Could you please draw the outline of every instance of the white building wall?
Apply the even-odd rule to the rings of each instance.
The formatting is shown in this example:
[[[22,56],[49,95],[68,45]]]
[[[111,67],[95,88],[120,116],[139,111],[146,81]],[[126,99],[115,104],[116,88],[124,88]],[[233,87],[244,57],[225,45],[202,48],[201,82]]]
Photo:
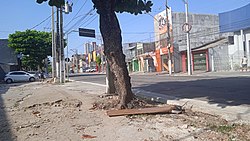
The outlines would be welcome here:
[[[243,37],[242,34],[240,31],[236,32],[234,32],[234,44],[232,45],[228,45],[228,52],[230,60],[230,61],[232,64],[234,70],[236,70],[240,68],[241,66],[241,60],[244,56],[244,49],[243,42],[245,39],[246,49],[246,54],[248,59],[249,60],[250,60],[250,33],[250,29],[246,30],[243,30]],[[250,61],[249,61],[248,61],[248,66],[250,66]]]
[[[248,59],[250,59],[250,29],[245,31],[246,41],[246,47]],[[250,62],[249,61],[249,63],[250,63]]]

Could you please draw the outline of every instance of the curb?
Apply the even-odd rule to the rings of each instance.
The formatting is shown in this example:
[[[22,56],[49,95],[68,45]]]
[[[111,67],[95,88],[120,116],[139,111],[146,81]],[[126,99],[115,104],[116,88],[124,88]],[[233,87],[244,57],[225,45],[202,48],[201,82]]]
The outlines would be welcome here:
[[[163,94],[146,91],[138,89],[132,89],[136,96],[137,96],[148,99],[152,101],[154,101],[166,104],[182,105],[186,105],[183,107],[196,111],[220,116],[224,119],[228,121],[233,123],[237,123],[250,124],[250,107],[244,106],[233,106],[213,104],[206,102],[208,101],[204,101],[193,99],[181,99],[177,97],[169,96]]]

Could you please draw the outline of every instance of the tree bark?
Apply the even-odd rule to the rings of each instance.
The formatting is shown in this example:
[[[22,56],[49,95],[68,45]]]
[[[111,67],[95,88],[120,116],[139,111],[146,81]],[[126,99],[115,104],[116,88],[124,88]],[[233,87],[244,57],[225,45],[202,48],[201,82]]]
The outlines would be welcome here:
[[[115,86],[114,79],[114,74],[110,71],[110,67],[107,63],[106,75],[107,79],[106,77],[108,86],[107,88],[107,92],[106,90],[107,94],[116,94]]]
[[[109,64],[111,72],[112,73],[114,74],[114,81],[116,93],[119,95],[119,104],[118,108],[126,108],[128,103],[133,99],[134,95],[132,92],[131,87],[130,78],[125,61],[125,56],[122,51],[122,42],[121,31],[119,23],[113,7],[114,1],[112,0],[101,0],[97,3],[101,5],[98,10],[99,10],[100,20],[100,29],[104,42],[104,54],[106,55],[108,64]]]

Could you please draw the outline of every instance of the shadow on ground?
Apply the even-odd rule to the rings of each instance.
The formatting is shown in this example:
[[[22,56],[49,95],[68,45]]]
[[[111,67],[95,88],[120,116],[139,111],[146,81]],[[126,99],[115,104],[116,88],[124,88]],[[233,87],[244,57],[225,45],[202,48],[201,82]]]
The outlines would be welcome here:
[[[8,84],[0,83],[0,128],[1,126],[0,131],[0,140],[3,141],[14,141],[15,139],[15,137],[12,132],[11,129],[10,123],[6,113],[8,112],[6,111],[8,107],[5,106],[4,102],[4,98],[3,98],[6,93],[10,88],[11,87],[19,86],[24,84],[26,83],[18,83]]]
[[[177,80],[173,81],[161,82],[153,84],[147,85],[143,85],[136,87],[133,88],[137,89],[141,89],[147,91],[163,94],[165,95],[177,97],[177,99],[185,99],[183,98],[192,99],[196,99],[203,100],[207,101],[212,104],[217,104],[218,106],[223,108],[227,106],[247,105],[248,107],[250,104],[250,77],[231,77],[227,78],[205,79],[186,81],[179,81]]]

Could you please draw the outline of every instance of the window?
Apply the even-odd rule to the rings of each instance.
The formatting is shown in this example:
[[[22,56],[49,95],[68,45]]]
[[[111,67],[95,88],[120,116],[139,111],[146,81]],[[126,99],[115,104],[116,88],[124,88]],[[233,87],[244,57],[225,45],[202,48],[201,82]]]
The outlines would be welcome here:
[[[228,41],[229,45],[233,45],[234,43],[234,36],[228,36]]]
[[[243,41],[243,48],[245,54],[246,51],[246,41]]]
[[[21,72],[14,72],[10,73],[10,75],[25,75],[27,73]]]

